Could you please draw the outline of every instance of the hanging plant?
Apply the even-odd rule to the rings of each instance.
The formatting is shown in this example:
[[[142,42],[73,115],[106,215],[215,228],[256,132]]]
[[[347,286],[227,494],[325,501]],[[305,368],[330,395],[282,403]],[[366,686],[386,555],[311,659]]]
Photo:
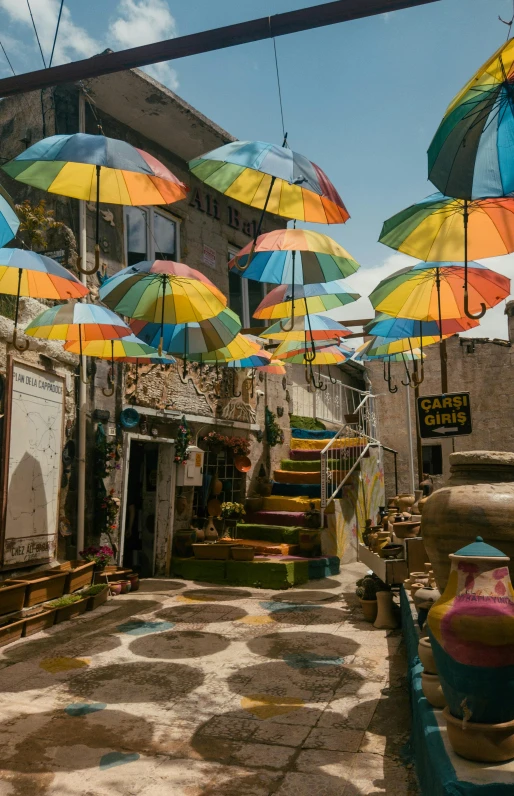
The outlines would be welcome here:
[[[234,456],[239,455],[248,455],[250,448],[250,442],[248,439],[241,437],[230,437],[215,431],[211,431],[201,439],[208,447],[216,449],[221,448],[226,448],[230,450]]]
[[[117,439],[112,442],[108,442],[102,422],[98,424],[95,437],[94,458],[95,504],[95,532],[107,535],[116,553],[116,548],[112,541],[112,536],[118,526],[117,522],[120,500],[114,496],[115,490],[111,489],[108,494],[104,481],[114,469],[120,469],[119,462],[121,458],[122,450],[121,445]]]
[[[265,417],[266,439],[267,443],[271,447],[284,443],[284,433],[277,422],[276,415],[266,407],[265,410]]]
[[[176,436],[174,461],[179,464],[185,464],[188,459],[187,449],[191,443],[192,433],[185,417],[183,416],[179,426],[178,431]]]

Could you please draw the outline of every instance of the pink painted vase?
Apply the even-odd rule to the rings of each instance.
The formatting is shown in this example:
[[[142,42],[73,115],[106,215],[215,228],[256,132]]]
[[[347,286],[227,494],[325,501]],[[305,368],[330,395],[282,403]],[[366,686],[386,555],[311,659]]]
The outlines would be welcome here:
[[[466,721],[491,724],[512,721],[514,717],[514,591],[510,579],[508,566],[510,559],[497,549],[483,542],[482,537],[477,537],[475,542],[450,555],[451,569],[445,591],[429,612],[427,622],[430,639],[442,686],[451,714]]]

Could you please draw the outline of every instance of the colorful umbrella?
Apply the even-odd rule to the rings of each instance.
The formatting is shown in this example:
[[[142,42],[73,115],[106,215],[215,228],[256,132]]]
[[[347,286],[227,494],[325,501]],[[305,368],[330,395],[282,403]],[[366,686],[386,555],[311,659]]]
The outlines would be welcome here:
[[[260,235],[254,243],[250,241],[229,263],[229,267],[238,270],[246,278],[268,283],[279,284],[283,283],[300,285],[330,282],[346,277],[357,271],[360,266],[343,247],[326,235],[314,231],[298,229],[282,229]]]
[[[467,311],[467,270],[468,258],[473,260],[504,255],[514,251],[514,198],[480,199],[472,201],[452,198],[436,193],[396,214],[384,223],[379,240],[392,248],[424,260],[437,261],[449,260],[464,261],[465,268],[464,277],[464,309],[467,317],[474,317]],[[479,315],[475,316],[477,320],[485,314],[486,308],[483,304]]]
[[[243,359],[235,360],[231,360],[227,362],[227,367],[239,369],[250,368],[255,368],[260,366],[269,365],[271,361],[271,354],[262,349],[257,352]]]
[[[211,281],[200,272],[185,265],[169,261],[157,260],[155,261],[144,261],[124,269],[105,281],[100,288],[100,298],[107,305],[121,314],[131,318],[145,320],[159,325],[160,329],[159,354],[163,349],[165,325],[198,322],[218,315],[226,308],[227,298]]]
[[[283,363],[278,359],[273,358],[268,364],[257,366],[257,370],[275,375],[286,375],[286,369]]]
[[[238,315],[228,308],[215,317],[198,322],[182,324],[168,324],[164,325],[163,350],[187,356],[191,353],[202,353],[218,349],[230,343],[241,330],[242,325]],[[160,324],[136,320],[132,320],[130,325],[135,334],[147,343],[157,347],[160,339]]]
[[[99,203],[141,206],[170,204],[186,197],[188,188],[156,158],[124,141],[97,135],[78,133],[70,135],[57,135],[46,138],[33,145],[2,167],[9,175],[18,181],[53,193],[96,203],[96,222],[95,271],[99,266]]]
[[[365,352],[370,358],[377,357],[385,357],[391,354],[398,354],[404,352],[412,352],[418,349],[423,353],[423,348],[439,343],[441,338],[439,334],[435,336],[426,335],[422,337],[411,337],[396,339],[374,336],[357,349],[359,351]],[[450,335],[443,335],[442,340],[452,336]]]
[[[345,361],[347,358],[343,352],[336,346],[329,346],[322,349],[318,349],[313,360],[306,360],[305,353],[294,356],[287,359],[288,364],[304,364],[321,366],[335,364],[339,364]]]
[[[79,298],[85,296],[89,291],[71,272],[50,258],[32,251],[12,248],[2,248],[0,252],[0,293],[16,296],[13,343],[18,350],[25,351],[29,343],[19,348],[17,344],[17,331],[20,296],[60,300],[64,299]]]
[[[376,309],[391,315],[418,320],[437,320],[442,333],[442,320],[459,319],[464,316],[464,299],[463,295],[464,269],[462,263],[442,262],[420,262],[413,267],[402,269],[380,282],[370,295],[370,301]],[[510,294],[510,280],[478,263],[473,262],[469,264],[468,277],[469,302],[471,313],[477,310],[482,302],[489,308],[494,306]]]
[[[419,386],[423,380],[423,362],[425,356],[420,349],[413,349],[409,351],[404,351],[396,353],[380,354],[370,354],[368,345],[369,340],[357,348],[352,358],[353,361],[360,362],[383,360],[384,366],[384,372],[383,376],[388,385],[389,392],[394,394],[398,392],[398,386],[392,385],[391,364],[400,362],[404,364],[407,377],[407,382],[401,381],[404,386],[412,385]],[[421,359],[422,365],[422,371],[421,378],[418,377],[417,370],[411,375],[408,370],[407,361],[416,361]]]
[[[260,319],[273,319],[298,316],[322,312],[343,306],[360,298],[359,293],[351,293],[341,280],[339,280],[323,284],[295,285],[293,291],[289,285],[281,285],[271,290],[255,310],[253,317]]]
[[[460,318],[443,320],[440,328],[437,320],[427,321],[396,317],[380,312],[377,317],[364,326],[364,333],[391,339],[422,337],[426,335],[440,337],[440,331],[445,336],[454,335],[478,326],[479,322],[466,317]]]
[[[283,146],[260,142],[237,141],[225,145],[191,161],[188,168],[201,181],[225,195],[244,204],[287,218],[325,224],[344,223],[350,216],[331,182],[320,168],[302,156]]]
[[[0,186],[0,247],[4,246],[15,237],[19,227],[20,221],[15,211],[12,200],[8,193]]]
[[[293,340],[297,341],[324,340],[330,340],[335,338],[344,337],[351,334],[351,330],[334,320],[325,316],[319,315],[307,315],[296,318],[294,324],[293,329],[289,331],[284,331],[279,322],[267,328],[261,332],[260,337],[278,340]]]
[[[514,107],[512,91],[514,76],[514,40],[510,39],[485,63],[457,95],[450,104],[428,149],[428,164],[429,178],[440,191],[447,195],[469,200],[487,197],[500,197],[514,192],[514,163],[512,157],[512,142],[514,138]]]
[[[189,355],[192,361],[208,364],[220,364],[228,362],[232,360],[240,360],[253,355],[260,350],[260,345],[248,340],[246,336],[238,334],[228,345],[219,349],[214,351]]]
[[[295,356],[306,351],[310,352],[314,349],[316,350],[325,348],[329,346],[338,346],[338,339],[322,339],[320,340],[309,340],[305,341],[291,340],[283,340],[273,353],[273,356],[277,359],[281,360],[289,358],[291,356]]]

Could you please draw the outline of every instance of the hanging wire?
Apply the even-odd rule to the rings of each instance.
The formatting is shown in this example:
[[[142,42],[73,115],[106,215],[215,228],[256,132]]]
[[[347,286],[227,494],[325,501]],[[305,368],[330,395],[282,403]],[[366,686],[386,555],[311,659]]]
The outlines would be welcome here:
[[[285,125],[283,107],[281,87],[277,53],[276,42],[275,37],[272,36],[271,17],[268,17],[268,21],[270,36],[272,38],[274,53],[274,57],[276,73],[277,85],[281,119],[282,133],[284,141],[284,145],[286,145],[287,139],[287,134],[285,130]]]
[[[8,56],[4,46],[2,42],[0,40],[0,46],[6,59],[13,74],[13,75],[17,75]]]
[[[30,4],[30,0],[26,0],[31,20],[38,45],[45,69],[47,68],[46,60],[45,59],[37,30]]]
[[[507,37],[506,40],[508,41],[510,37],[511,29],[514,23],[514,0],[513,1],[513,8],[512,17],[510,21],[508,21],[504,20],[501,16],[498,16],[498,20],[504,24],[508,27]]]
[[[48,67],[50,68],[52,64],[56,43],[59,30],[62,12],[63,10],[64,0],[61,1],[54,38],[52,48],[50,59]]]

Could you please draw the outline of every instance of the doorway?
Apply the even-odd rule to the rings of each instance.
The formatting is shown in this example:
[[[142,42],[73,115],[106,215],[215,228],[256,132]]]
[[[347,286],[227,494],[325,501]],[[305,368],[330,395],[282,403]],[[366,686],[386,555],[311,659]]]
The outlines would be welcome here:
[[[155,549],[156,515],[157,476],[159,456],[159,447],[157,443],[132,440],[130,444],[127,491],[126,498],[125,529],[123,551],[123,566],[128,567],[139,573],[141,577],[151,577],[154,573]]]

